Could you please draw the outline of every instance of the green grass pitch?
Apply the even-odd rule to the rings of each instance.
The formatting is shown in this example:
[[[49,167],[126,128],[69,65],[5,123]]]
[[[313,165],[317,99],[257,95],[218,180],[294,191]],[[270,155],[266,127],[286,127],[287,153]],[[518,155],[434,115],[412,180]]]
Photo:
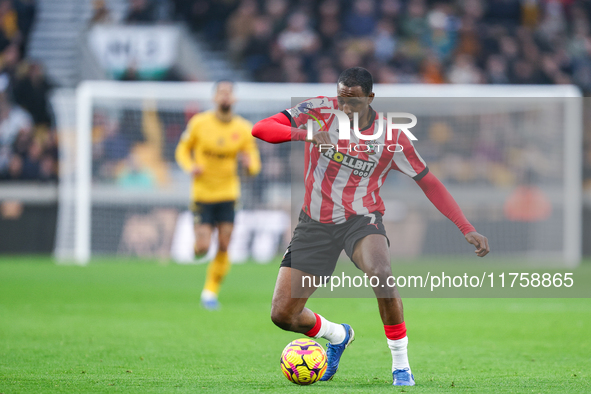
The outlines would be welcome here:
[[[409,356],[418,386],[405,388],[391,386],[390,356],[374,299],[311,299],[309,307],[333,321],[350,323],[356,330],[357,340],[344,354],[339,372],[332,381],[301,387],[286,381],[279,368],[279,355],[287,342],[302,336],[277,329],[269,319],[270,302],[278,265],[235,265],[221,291],[222,310],[214,312],[203,311],[198,302],[205,271],[205,265],[186,266],[140,262],[98,262],[85,267],[54,265],[49,258],[5,258],[0,259],[0,393],[151,393],[250,393],[363,393],[367,392],[452,393],[591,393],[591,299],[408,299],[404,301],[409,340]]]

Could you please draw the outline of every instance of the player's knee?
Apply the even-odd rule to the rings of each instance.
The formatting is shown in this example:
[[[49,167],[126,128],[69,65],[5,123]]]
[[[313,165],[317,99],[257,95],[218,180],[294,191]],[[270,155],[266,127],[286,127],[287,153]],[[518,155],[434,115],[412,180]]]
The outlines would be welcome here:
[[[381,280],[379,281],[386,280],[392,275],[392,273],[391,268],[386,264],[375,264],[370,267],[366,273],[369,277],[374,276]]]
[[[201,257],[208,253],[209,248],[209,245],[203,244],[199,244],[199,243],[194,246],[194,250],[196,257]]]
[[[277,307],[273,307],[271,311],[271,319],[274,324],[280,328],[284,330],[290,330],[293,324],[293,316],[288,312]]]
[[[389,266],[383,267],[377,266],[379,267],[374,267],[366,272],[367,276],[371,278],[376,278],[378,279],[377,283],[385,285],[383,286],[378,286],[374,288],[374,292],[377,291],[382,296],[386,296],[392,290],[391,286],[386,285],[391,281],[392,272]]]

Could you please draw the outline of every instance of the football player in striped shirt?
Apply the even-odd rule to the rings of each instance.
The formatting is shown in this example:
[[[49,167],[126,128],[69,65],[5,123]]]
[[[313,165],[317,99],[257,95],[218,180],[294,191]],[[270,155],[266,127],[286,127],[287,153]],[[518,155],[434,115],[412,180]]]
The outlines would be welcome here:
[[[321,380],[331,380],[337,371],[342,353],[354,341],[354,332],[350,325],[334,323],[305,307],[307,300],[317,288],[312,285],[304,286],[302,278],[311,276],[325,278],[333,273],[339,255],[343,249],[358,268],[369,277],[376,276],[383,285],[392,274],[389,252],[389,243],[382,220],[385,208],[379,193],[389,171],[397,170],[413,178],[431,202],[458,227],[467,241],[475,246],[477,256],[482,257],[489,253],[488,239],[475,231],[443,184],[432,174],[406,134],[400,130],[393,130],[389,139],[385,131],[380,137],[370,141],[361,141],[351,129],[349,139],[339,139],[339,122],[335,114],[323,113],[322,110],[339,110],[345,113],[352,125],[357,113],[359,132],[364,135],[376,135],[375,129],[381,120],[371,106],[374,97],[372,76],[366,69],[356,67],[345,70],[339,77],[337,85],[337,97],[320,97],[309,99],[292,108],[258,122],[252,130],[254,136],[270,143],[300,141],[305,144],[305,195],[302,210],[290,244],[282,260],[272,300],[271,320],[280,328],[327,340],[328,368]],[[402,302],[395,287],[379,286],[374,288],[392,360],[393,385],[414,385],[414,379],[408,362],[406,329]],[[309,118],[322,125],[308,141],[305,128]]]

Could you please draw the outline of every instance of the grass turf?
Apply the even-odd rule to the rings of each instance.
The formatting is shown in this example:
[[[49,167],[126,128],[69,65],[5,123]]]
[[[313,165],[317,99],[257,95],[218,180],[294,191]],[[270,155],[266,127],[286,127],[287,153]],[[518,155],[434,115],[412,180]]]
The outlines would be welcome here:
[[[206,266],[185,266],[135,262],[99,263],[84,267],[54,265],[49,258],[2,258],[0,262],[0,393],[92,392],[159,393],[231,392],[332,393],[389,392],[442,393],[534,393],[591,392],[591,299],[405,299],[405,315],[410,338],[409,353],[417,386],[408,388],[392,387],[390,369],[391,359],[374,299],[311,299],[308,306],[334,321],[351,323],[356,330],[357,340],[344,354],[340,369],[333,381],[301,387],[286,381],[279,368],[279,355],[284,346],[301,335],[280,331],[269,319],[270,301],[278,266],[249,264],[234,266],[221,295],[222,311],[209,312],[199,308],[198,300]]]

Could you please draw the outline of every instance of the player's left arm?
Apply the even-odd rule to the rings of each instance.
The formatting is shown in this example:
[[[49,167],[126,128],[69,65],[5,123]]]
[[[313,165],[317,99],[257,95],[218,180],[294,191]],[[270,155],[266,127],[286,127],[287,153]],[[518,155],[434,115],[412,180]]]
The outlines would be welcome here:
[[[490,251],[487,238],[477,232],[467,219],[459,206],[447,189],[439,179],[425,168],[427,172],[422,178],[416,181],[427,197],[439,211],[454,223],[464,235],[466,240],[476,247],[475,253],[480,257],[484,257]]]
[[[256,176],[261,170],[261,163],[259,151],[254,137],[251,135],[252,125],[248,124],[245,130],[245,141],[243,146],[241,150],[241,159],[242,163],[248,170],[249,176]]]
[[[453,222],[460,230],[467,241],[475,246],[475,252],[477,256],[484,257],[490,250],[487,238],[477,232],[467,219],[459,206],[447,189],[435,175],[431,173],[423,160],[416,151],[413,145],[404,133],[400,133],[396,142],[402,147],[402,151],[396,152],[393,159],[395,164],[400,171],[412,177],[423,191],[432,204],[445,216]]]

